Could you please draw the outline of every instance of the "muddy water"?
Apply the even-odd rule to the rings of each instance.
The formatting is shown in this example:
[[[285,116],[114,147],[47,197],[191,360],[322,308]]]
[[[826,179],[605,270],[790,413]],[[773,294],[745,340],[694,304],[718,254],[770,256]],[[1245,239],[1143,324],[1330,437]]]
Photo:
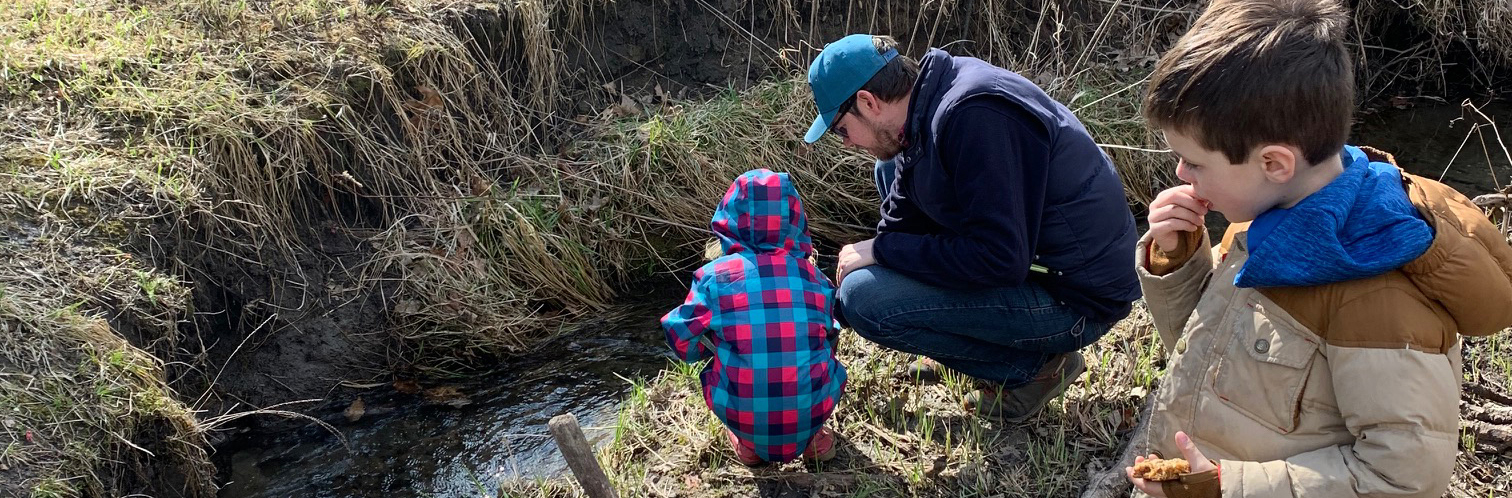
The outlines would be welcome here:
[[[625,379],[652,375],[669,361],[655,317],[680,299],[682,288],[672,285],[639,299],[646,304],[608,325],[557,342],[503,370],[460,383],[424,385],[423,389],[454,388],[460,397],[401,393],[387,387],[364,392],[365,414],[353,423],[340,414],[344,405],[329,406],[323,411],[347,439],[348,447],[324,429],[310,427],[278,434],[245,435],[219,448],[231,482],[221,491],[224,498],[305,496],[314,497],[487,496],[500,479],[559,475],[565,467],[544,426],[550,417],[565,412],[577,413],[591,440],[601,445],[611,440],[616,408],[630,386]],[[1474,135],[1458,104],[1408,100],[1406,109],[1391,107],[1362,113],[1350,141],[1391,151],[1408,171],[1444,181],[1472,197],[1512,183],[1512,165],[1489,126]],[[1505,137],[1512,140],[1512,105],[1504,102],[1483,106],[1480,111],[1494,119]],[[1218,217],[1209,224],[1221,231],[1224,222]]]
[[[248,433],[218,447],[223,476],[230,478],[219,495],[224,498],[281,497],[352,497],[493,496],[501,479],[543,477],[563,473],[566,466],[545,428],[549,418],[569,411],[578,417],[590,442],[602,446],[612,440],[618,405],[631,387],[627,379],[653,375],[670,361],[656,318],[679,299],[685,290],[668,290],[640,299],[648,302],[618,318],[608,326],[554,342],[501,370],[461,382],[422,383],[419,392],[385,386],[362,391],[364,414],[354,422],[344,416],[347,400],[317,410],[346,437],[347,447],[331,432],[312,426],[276,434]]]

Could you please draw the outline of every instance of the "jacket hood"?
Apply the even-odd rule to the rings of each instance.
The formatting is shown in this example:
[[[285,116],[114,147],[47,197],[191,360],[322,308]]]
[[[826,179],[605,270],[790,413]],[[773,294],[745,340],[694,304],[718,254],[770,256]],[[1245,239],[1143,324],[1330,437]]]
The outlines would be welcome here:
[[[1401,269],[1425,295],[1445,308],[1463,335],[1482,336],[1494,334],[1512,326],[1512,282],[1512,249],[1505,234],[1487,218],[1478,206],[1454,189],[1431,179],[1403,173],[1403,184],[1412,203],[1433,228],[1436,235],[1428,249]],[[1361,148],[1375,158],[1395,165],[1391,155],[1373,149]]]
[[[775,173],[763,168],[742,173],[731,185],[718,206],[711,221],[711,228],[720,241],[724,254],[729,255],[747,251],[759,253],[787,252],[799,258],[807,258],[813,251],[812,242],[800,197],[786,173]]]

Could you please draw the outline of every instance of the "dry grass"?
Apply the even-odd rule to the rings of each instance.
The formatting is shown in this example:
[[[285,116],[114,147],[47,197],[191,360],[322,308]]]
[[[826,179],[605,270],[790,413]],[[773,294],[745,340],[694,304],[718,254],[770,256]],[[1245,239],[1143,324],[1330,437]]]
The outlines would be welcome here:
[[[721,425],[708,411],[699,392],[697,373],[701,365],[674,364],[655,378],[637,380],[614,428],[616,438],[600,457],[618,489],[627,496],[908,496],[1071,496],[1079,492],[1091,472],[1111,464],[1122,444],[1121,432],[1130,428],[1144,396],[1154,384],[1161,355],[1149,321],[1142,309],[1086,351],[1089,372],[1037,417],[1019,426],[996,424],[964,412],[959,401],[970,389],[969,380],[950,374],[940,384],[924,386],[896,378],[892,374],[913,358],[877,347],[846,331],[838,351],[851,376],[842,405],[828,424],[839,432],[840,450],[836,460],[821,465],[797,463],[751,469],[734,462]],[[543,482],[505,484],[504,496],[568,496],[578,491],[563,479]]]
[[[205,435],[180,396],[168,387],[169,370],[163,361],[188,348],[179,326],[190,315],[190,291],[179,276],[160,270],[120,249],[144,230],[149,219],[180,214],[186,194],[151,149],[117,150],[87,124],[88,118],[60,107],[54,111],[18,109],[13,100],[3,103],[11,118],[0,125],[8,140],[0,151],[0,316],[0,407],[0,496],[120,496],[149,488],[185,496],[213,495],[210,477],[214,471],[205,452]],[[47,139],[17,139],[16,131],[30,127],[51,132]]]
[[[123,215],[160,229],[173,257],[157,264],[208,277],[204,268],[229,260],[251,275],[267,275],[272,303],[296,314],[329,292],[311,288],[305,272],[318,252],[317,220],[339,219],[352,236],[371,238],[374,257],[338,285],[372,291],[390,281],[401,282],[391,318],[400,342],[395,362],[413,361],[443,369],[468,364],[470,355],[514,352],[606,303],[611,292],[603,272],[622,258],[616,253],[593,255],[593,220],[556,220],[553,212],[565,208],[551,160],[524,157],[544,146],[537,133],[561,98],[553,29],[575,29],[590,6],[563,2],[506,6],[445,2],[368,3],[320,0],[252,2],[166,1],[139,6],[137,2],[31,0],[0,5],[0,99],[11,117],[2,125],[4,156],[16,174],[27,175],[53,167],[79,176],[35,188],[70,195],[118,195],[143,200]],[[517,57],[533,70],[502,73],[491,57]],[[483,23],[479,32],[504,36],[477,41],[469,23]],[[39,206],[67,202],[23,193]],[[116,218],[114,209],[95,209],[102,219]]]
[[[1419,91],[1436,91],[1462,82],[1451,81],[1442,64],[1446,59],[1461,59],[1458,64],[1470,66],[1457,75],[1474,79],[1477,86],[1490,86],[1512,66],[1512,5],[1502,0],[1363,0],[1355,3],[1356,24],[1363,39],[1356,47],[1356,59],[1361,68],[1357,74],[1367,97],[1381,95],[1377,92],[1405,82],[1415,83]],[[1387,31],[1398,33],[1389,44],[1380,33]]]
[[[852,377],[841,406],[829,423],[839,434],[839,457],[826,464],[795,463],[752,469],[735,462],[720,423],[705,407],[696,375],[701,365],[673,364],[653,378],[635,380],[615,425],[601,429],[614,431],[614,440],[599,457],[623,497],[711,496],[1078,496],[1093,473],[1101,472],[1117,460],[1144,400],[1163,373],[1164,356],[1147,314],[1141,306],[1100,341],[1084,350],[1089,371],[1040,415],[1022,424],[1004,426],[967,414],[959,405],[970,383],[949,375],[941,384],[926,386],[895,378],[893,373],[912,357],[879,348],[846,331],[839,352]],[[1512,462],[1487,447],[1476,450],[1477,433],[1467,416],[1463,447],[1449,497],[1503,497],[1512,487],[1512,481],[1500,470]],[[1466,382],[1504,393],[1512,376],[1512,331],[1489,338],[1466,339]],[[503,483],[500,496],[581,496],[581,490],[569,478]]]
[[[791,81],[623,122],[597,121],[582,141],[543,136],[568,87],[590,86],[564,64],[558,46],[582,30],[597,5],[590,2],[525,2],[503,6],[438,1],[371,4],[331,0],[281,0],[262,2],[162,1],[139,7],[131,1],[12,1],[0,11],[7,95],[24,114],[70,114],[65,130],[96,136],[95,150],[151,156],[154,168],[133,168],[155,186],[156,219],[169,227],[180,260],[169,262],[187,272],[211,259],[233,258],[265,275],[284,306],[311,301],[305,271],[316,220],[339,218],[353,236],[370,238],[375,254],[347,287],[395,284],[391,321],[400,340],[396,360],[440,371],[461,370],[477,358],[521,350],[608,303],[614,284],[664,265],[656,259],[700,237],[711,203],[734,175],[753,166],[795,171],[811,199],[820,199],[818,231],[841,240],[871,223],[864,160],[826,145],[810,150],[795,143],[809,112],[805,88]],[[955,30],[985,40],[972,52],[1025,71],[1083,113],[1101,141],[1138,147],[1151,141],[1131,110],[1139,86],[1126,83],[1154,53],[1154,37],[1130,35],[1157,30],[1172,13],[1134,9],[1075,11],[1050,2],[1046,20],[1025,25],[1018,5],[994,4],[983,22],[957,16],[950,8],[932,27],[912,26],[919,49]],[[1116,148],[1135,199],[1143,199],[1164,183],[1152,155]],[[18,126],[12,131],[31,158],[79,147],[46,126]],[[870,8],[890,14],[867,21],[880,30],[904,30],[901,12],[924,7],[881,1]],[[1096,47],[1110,36],[1148,41],[1110,56]],[[779,2],[786,23],[800,23],[798,8]],[[494,61],[523,60],[523,72]],[[1077,54],[1042,61],[1031,54]],[[561,153],[541,153],[552,142]]]
[[[126,342],[113,328],[133,323],[145,328],[167,318],[168,328],[153,342],[162,347],[176,335],[172,316],[133,317],[128,315],[152,309],[172,315],[170,302],[185,295],[169,278],[150,271],[131,270],[132,265],[114,255],[84,253],[72,261],[100,270],[95,281],[59,282],[52,279],[69,276],[37,258],[11,252],[8,247],[0,255],[4,259],[7,278],[0,280],[0,405],[6,408],[0,412],[0,495],[44,497],[118,496],[149,489],[181,496],[213,496],[210,478],[214,471],[205,452],[205,435],[192,415],[167,384],[163,363],[140,346]],[[112,300],[125,300],[111,320],[79,311],[84,308],[101,309]],[[8,277],[23,263],[33,278],[19,281]],[[39,240],[58,235],[44,228]]]
[[[317,221],[336,219],[349,235],[370,239],[374,256],[342,285],[372,292],[389,282],[398,287],[389,316],[399,341],[395,361],[452,372],[487,356],[521,350],[606,305],[616,284],[663,266],[656,261],[697,239],[711,203],[734,174],[754,166],[793,171],[816,203],[821,237],[857,234],[872,222],[864,160],[826,145],[811,149],[795,144],[809,111],[803,85],[786,82],[684,108],[656,109],[634,96],[616,96],[624,105],[588,123],[567,123],[558,108],[597,84],[566,64],[561,45],[592,40],[592,18],[608,5],[587,1],[493,4],[419,0],[370,3],[338,0],[203,1],[25,0],[0,6],[0,43],[4,43],[4,94],[17,116],[53,116],[49,123],[10,123],[25,163],[69,151],[148,158],[153,167],[123,164],[153,190],[156,220],[171,228],[181,273],[227,257],[266,275],[278,303],[292,307],[322,296],[306,286]],[[1120,166],[1132,203],[1144,202],[1172,180],[1154,139],[1136,115],[1141,78],[1162,46],[1196,13],[1194,2],[988,2],[968,14],[954,4],[877,0],[855,5],[834,25],[897,34],[914,54],[933,44],[976,55],[1027,74],[1078,113]],[[758,6],[777,13],[771,32],[799,52],[753,40],[746,27],[728,17],[732,37],[746,36],[755,56],[783,61],[795,70],[824,39],[802,6],[780,1]],[[574,137],[544,132],[586,127]]]
[[[176,375],[217,368],[196,363],[206,345],[180,334],[178,323],[193,320],[191,300],[225,274],[265,280],[267,306],[243,310],[251,323],[304,313],[340,292],[387,293],[393,363],[438,373],[459,373],[485,360],[525,349],[604,308],[621,283],[695,258],[712,205],[735,175],[754,166],[791,171],[808,201],[817,236],[841,242],[863,235],[874,219],[866,161],[827,142],[811,148],[796,142],[810,115],[807,90],[793,74],[697,103],[616,94],[619,104],[600,114],[570,117],[563,110],[601,83],[566,61],[564,46],[592,42],[594,27],[616,7],[599,0],[472,2],[449,0],[19,0],[0,3],[0,201],[6,228],[27,236],[4,241],[6,251],[40,257],[0,265],[0,282],[48,282],[9,287],[16,316],[41,317],[76,304],[74,314],[107,317],[113,334],[91,325],[102,355],[149,353]],[[786,0],[741,5],[774,13],[772,30],[757,30],[754,20],[714,16],[754,57],[783,62],[774,67],[796,70],[835,29],[894,33],[916,54],[931,45],[980,56],[1026,74],[1078,113],[1120,166],[1132,203],[1144,202],[1172,180],[1154,138],[1136,117],[1140,80],[1159,50],[1194,17],[1196,2],[991,1],[966,8],[956,2],[860,1],[838,19],[814,22],[822,13]],[[1490,0],[1409,4],[1435,40],[1472,40],[1488,54],[1507,55],[1506,13]],[[325,264],[318,226],[364,240],[364,265],[332,271],[339,281],[308,278],[307,271]],[[52,458],[27,462],[34,475],[88,474],[104,490],[119,473],[113,459]],[[1006,435],[941,414],[926,426],[991,442]],[[36,379],[67,377],[34,354],[5,367]],[[1052,433],[1025,435],[1023,441],[1073,439],[1069,416],[1082,408],[1063,409]],[[936,443],[931,437],[902,440],[954,463],[970,459]],[[1436,54],[1413,51],[1380,68],[1395,75]],[[912,462],[877,450],[866,457],[883,459],[905,483]],[[920,423],[924,400],[911,400],[915,415],[871,419],[871,425]],[[1102,449],[1031,456],[1037,462],[1082,461]],[[138,421],[96,396],[82,411]],[[78,329],[59,330],[56,355],[75,354]],[[952,475],[1013,476],[952,467]],[[1059,491],[1062,485],[1047,481],[1023,489]],[[703,1],[685,7],[709,15],[716,8]],[[129,389],[152,393],[162,386],[144,381]],[[1476,26],[1472,36],[1450,29],[1457,23]],[[152,255],[151,261],[128,261],[125,252]],[[934,402],[959,394],[936,389]],[[754,41],[753,31],[781,42]],[[1025,465],[1003,455],[992,462]],[[80,263],[101,256],[120,261]]]

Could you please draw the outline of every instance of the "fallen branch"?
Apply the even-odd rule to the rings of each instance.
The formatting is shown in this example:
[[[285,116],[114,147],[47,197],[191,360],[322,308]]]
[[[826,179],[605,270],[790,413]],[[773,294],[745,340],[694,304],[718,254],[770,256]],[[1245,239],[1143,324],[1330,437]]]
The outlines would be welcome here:
[[[1466,384],[1464,388],[1465,393],[1480,397],[1485,399],[1491,401],[1506,405],[1512,405],[1512,396],[1500,392],[1480,384]]]
[[[1474,451],[1479,453],[1494,454],[1506,453],[1512,446],[1512,429],[1504,425],[1497,425],[1479,421],[1462,422],[1462,427],[1471,429],[1475,435]]]

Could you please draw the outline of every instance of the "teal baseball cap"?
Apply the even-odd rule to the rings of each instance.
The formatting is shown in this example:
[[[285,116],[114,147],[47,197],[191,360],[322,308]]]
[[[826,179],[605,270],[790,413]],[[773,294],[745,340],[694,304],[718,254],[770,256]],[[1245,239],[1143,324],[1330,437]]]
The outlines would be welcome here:
[[[869,34],[852,34],[825,46],[809,68],[808,79],[819,114],[805,136],[805,143],[812,143],[820,139],[834,121],[841,105],[858,91],[880,70],[899,53],[894,48],[879,54],[873,42],[873,36]]]

